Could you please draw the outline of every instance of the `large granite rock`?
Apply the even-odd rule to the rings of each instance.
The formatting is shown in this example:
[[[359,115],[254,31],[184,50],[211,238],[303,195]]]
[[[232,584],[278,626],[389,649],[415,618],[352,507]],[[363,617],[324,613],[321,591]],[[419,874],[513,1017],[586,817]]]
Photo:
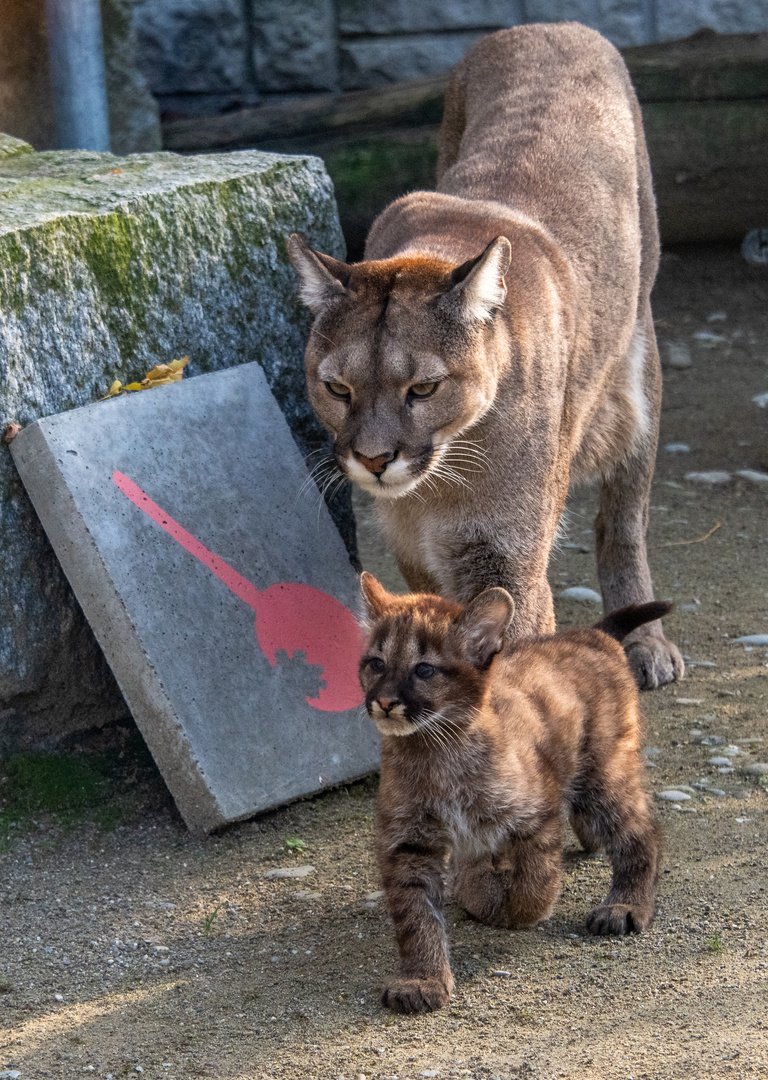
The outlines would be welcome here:
[[[166,153],[122,158],[88,152],[31,153],[22,142],[0,142],[0,313],[0,424],[29,421],[96,400],[116,378],[127,383],[158,363],[189,354],[191,375],[259,360],[303,453],[324,442],[305,397],[302,356],[308,321],[296,298],[295,279],[284,248],[287,235],[299,230],[321,249],[343,256],[343,243],[330,181],[320,160],[251,152],[185,158]],[[124,714],[125,706],[29,504],[5,446],[0,451],[0,754],[25,745],[53,744],[59,735]],[[167,469],[174,469],[174,447],[167,447]]]
[[[336,39],[336,24],[333,0],[261,0],[252,6],[251,23],[253,42],[253,64],[258,89],[268,91],[334,90],[338,88],[338,73]]]

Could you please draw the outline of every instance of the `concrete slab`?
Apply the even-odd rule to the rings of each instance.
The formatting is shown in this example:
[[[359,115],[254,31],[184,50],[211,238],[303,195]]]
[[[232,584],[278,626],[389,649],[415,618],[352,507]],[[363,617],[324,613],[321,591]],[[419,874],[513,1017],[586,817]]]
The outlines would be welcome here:
[[[259,364],[252,364],[107,401],[40,420],[24,429],[11,444],[14,461],[56,553],[188,827],[204,831],[371,771],[378,763],[378,738],[361,705],[356,666],[363,638],[355,618],[358,585],[340,537],[313,483]]]

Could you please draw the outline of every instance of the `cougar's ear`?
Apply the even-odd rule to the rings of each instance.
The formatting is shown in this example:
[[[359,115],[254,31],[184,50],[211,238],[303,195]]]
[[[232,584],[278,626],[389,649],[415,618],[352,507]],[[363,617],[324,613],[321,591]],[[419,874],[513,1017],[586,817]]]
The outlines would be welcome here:
[[[308,308],[317,316],[331,299],[345,294],[351,271],[349,265],[310,248],[298,234],[292,234],[287,241],[287,249],[290,260],[300,277],[300,296]]]
[[[453,631],[467,659],[478,668],[484,669],[488,666],[494,655],[501,650],[506,632],[513,617],[515,608],[514,601],[508,592],[501,588],[491,588],[486,590],[468,604],[454,623]]]
[[[504,278],[511,261],[511,244],[505,236],[499,236],[489,244],[480,255],[456,268],[451,275],[452,286],[441,300],[441,304],[465,322],[488,322],[502,305],[506,296],[506,284]]]
[[[360,581],[361,591],[368,616],[373,619],[381,616],[392,597],[372,574],[364,571],[361,575]]]

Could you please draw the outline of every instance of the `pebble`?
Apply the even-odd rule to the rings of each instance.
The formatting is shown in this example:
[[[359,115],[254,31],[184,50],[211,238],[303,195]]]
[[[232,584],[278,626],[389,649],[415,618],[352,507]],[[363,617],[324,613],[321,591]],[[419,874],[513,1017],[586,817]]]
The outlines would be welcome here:
[[[684,443],[670,443],[665,445],[665,450],[670,453],[690,453],[691,449],[690,446]]]
[[[369,902],[373,902],[378,901],[384,896],[383,890],[378,890],[376,891],[370,892],[365,895],[365,900]]]
[[[321,894],[322,893],[308,890],[295,890],[294,897],[301,900],[309,901],[313,901],[321,898]]]
[[[732,479],[732,473],[720,470],[714,470],[710,471],[685,473],[685,479],[693,482],[704,483],[712,485],[726,483]]]
[[[6,1070],[0,1071],[0,1080],[17,1080],[21,1075],[21,1071],[8,1069]]]
[[[708,315],[706,321],[710,323],[722,321],[726,321],[728,317],[726,312],[720,311],[716,311]]]
[[[723,774],[729,774],[735,771],[732,766],[722,766],[717,769],[718,773]]]
[[[730,758],[722,756],[716,756],[708,759],[708,764],[715,766],[731,766],[732,763]]]
[[[564,589],[559,595],[563,599],[569,599],[585,603],[595,603],[602,604],[602,598],[599,593],[592,589],[585,587],[575,586]]]
[[[768,392],[763,392],[753,397],[752,400],[755,403],[761,408],[766,408],[768,405]]]
[[[697,705],[703,704],[704,699],[681,698],[673,698],[673,703],[677,705],[682,705],[686,706]]]
[[[731,641],[730,644],[738,644],[764,646],[768,646],[768,634],[753,634],[740,637]]]
[[[768,229],[762,228],[756,228],[749,231],[744,238],[741,247],[741,254],[746,261],[754,265],[764,265],[768,264]]]
[[[759,762],[744,766],[743,771],[751,775],[764,775],[768,774],[768,763],[760,762]]]
[[[666,790],[658,793],[658,798],[667,801],[675,803],[690,800],[691,796],[689,793],[678,790]]]
[[[727,337],[723,335],[714,333],[710,331],[698,331],[692,335],[694,340],[704,347],[713,348],[728,341]]]
[[[725,743],[725,737],[718,735],[709,734],[707,735],[702,735],[694,740],[695,744],[705,746],[719,746]]]
[[[691,660],[687,660],[687,666],[692,668],[697,667],[710,668],[714,668],[717,666],[715,662],[707,661]]]
[[[719,797],[723,797],[727,794],[723,789],[711,788],[710,793]]]
[[[439,1076],[439,1072],[438,1068],[433,1070],[426,1070],[421,1072],[419,1076],[426,1078],[433,1078]]]
[[[768,473],[758,471],[749,469],[745,469],[736,471],[735,475],[757,484],[764,484],[768,483]]]
[[[654,747],[646,747],[642,749],[641,754],[646,757],[656,757],[660,756],[661,752],[660,748]]]
[[[305,866],[277,868],[264,874],[267,879],[290,879],[303,878],[316,871],[315,867],[310,865],[303,865]]]
[[[692,361],[690,348],[687,343],[683,342],[667,341],[665,346],[666,360],[666,365],[671,368],[680,370],[688,368],[692,366]]]

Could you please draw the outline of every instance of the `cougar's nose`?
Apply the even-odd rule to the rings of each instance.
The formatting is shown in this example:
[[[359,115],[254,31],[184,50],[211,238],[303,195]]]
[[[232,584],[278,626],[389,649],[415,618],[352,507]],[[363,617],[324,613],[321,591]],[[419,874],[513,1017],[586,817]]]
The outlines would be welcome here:
[[[397,452],[381,454],[373,458],[368,457],[358,451],[353,451],[354,458],[361,463],[368,471],[377,476],[382,474],[385,470],[388,464],[396,458]]]
[[[399,700],[395,698],[381,697],[377,699],[378,703],[384,712],[388,714],[392,707],[400,704]]]

